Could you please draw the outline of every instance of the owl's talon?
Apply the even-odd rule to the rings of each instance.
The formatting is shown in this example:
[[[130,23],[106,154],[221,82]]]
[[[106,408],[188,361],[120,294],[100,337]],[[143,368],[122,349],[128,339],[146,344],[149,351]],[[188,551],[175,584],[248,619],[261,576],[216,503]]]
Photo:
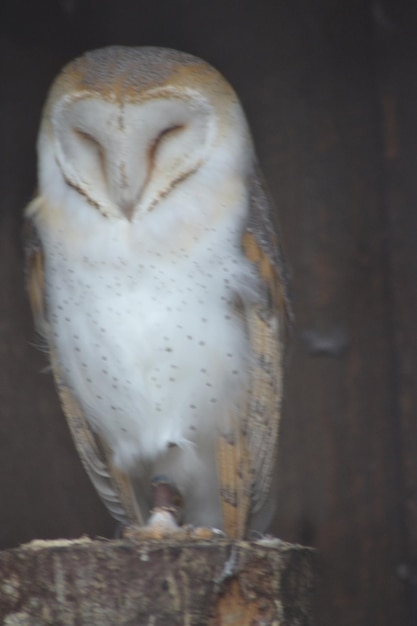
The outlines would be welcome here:
[[[225,533],[217,528],[203,527],[197,527],[190,525],[181,526],[176,525],[172,516],[169,512],[162,510],[155,510],[152,514],[146,526],[129,526],[125,527],[122,533],[122,537],[126,539],[139,540],[166,540],[168,539],[176,541],[198,541],[221,540],[226,538]]]
[[[248,534],[248,537],[249,541],[258,541],[263,539],[266,535],[262,533],[257,530],[251,529]]]
[[[123,538],[141,540],[159,540],[172,537],[172,536],[182,532],[184,530],[177,525],[173,516],[170,511],[163,508],[155,508],[152,512],[148,522],[146,526],[127,526],[123,531]]]
[[[221,530],[216,528],[206,527],[197,527],[190,525],[184,527],[184,530],[186,530],[188,538],[195,540],[203,540],[222,539],[226,539],[226,534]]]

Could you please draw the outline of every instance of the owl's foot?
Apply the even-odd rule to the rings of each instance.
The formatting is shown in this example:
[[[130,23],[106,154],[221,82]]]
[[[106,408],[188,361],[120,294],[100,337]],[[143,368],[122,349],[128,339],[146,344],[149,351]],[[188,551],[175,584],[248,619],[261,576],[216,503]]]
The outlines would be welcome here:
[[[122,537],[140,540],[148,540],[173,539],[182,541],[189,540],[206,540],[223,538],[225,534],[221,531],[213,528],[199,527],[194,527],[190,525],[182,525],[183,510],[181,494],[173,483],[166,476],[158,476],[153,479],[152,484],[153,507],[148,521],[146,525],[142,527],[134,526],[127,527],[123,530]]]
[[[184,530],[187,534],[186,538],[188,539],[200,541],[209,540],[219,540],[227,538],[225,534],[222,530],[216,528],[208,527],[195,527],[190,525],[184,526]]]
[[[171,539],[177,541],[201,541],[225,539],[225,534],[220,530],[215,528],[205,527],[195,527],[190,525],[178,526],[170,513],[162,509],[154,509],[146,526],[128,526],[124,528],[122,534],[123,538],[138,540],[162,540]]]
[[[139,540],[157,540],[170,538],[178,534],[182,534],[184,529],[177,524],[170,510],[161,507],[159,508],[154,508],[146,525],[147,526],[128,526],[124,528],[122,534],[123,538]]]
[[[123,536],[127,538],[144,539],[161,539],[170,536],[174,533],[183,532],[180,526],[182,517],[182,500],[180,492],[172,482],[165,476],[160,475],[155,477],[152,481],[152,507],[149,519],[145,527],[132,526],[124,529]]]

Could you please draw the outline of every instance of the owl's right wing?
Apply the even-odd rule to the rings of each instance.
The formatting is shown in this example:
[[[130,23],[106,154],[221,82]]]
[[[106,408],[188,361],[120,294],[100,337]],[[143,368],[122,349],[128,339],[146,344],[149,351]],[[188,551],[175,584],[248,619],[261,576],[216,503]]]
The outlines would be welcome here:
[[[33,217],[42,206],[42,198],[35,198],[26,210],[24,229],[26,260],[26,283],[31,307],[37,331],[46,342],[56,384],[61,402],[77,451],[90,478],[99,495],[113,517],[125,524],[143,525],[143,520],[136,501],[129,476],[119,470],[112,464],[109,450],[104,442],[91,428],[73,392],[62,374],[52,340],[49,322],[45,289],[44,255],[41,241]]]

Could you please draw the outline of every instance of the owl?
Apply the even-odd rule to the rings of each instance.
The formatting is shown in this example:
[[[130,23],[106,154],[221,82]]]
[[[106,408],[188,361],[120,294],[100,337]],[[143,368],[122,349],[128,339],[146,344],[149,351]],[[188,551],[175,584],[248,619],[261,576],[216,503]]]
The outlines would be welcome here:
[[[157,509],[170,512],[175,529],[186,525],[220,529],[233,539],[246,537],[251,530],[265,532],[273,513],[285,335],[289,315],[283,267],[269,202],[259,171],[247,122],[235,92],[219,72],[201,59],[172,49],[110,47],[86,53],[65,67],[52,86],[44,108],[38,142],[38,194],[26,209],[28,292],[37,329],[45,341],[61,403],[81,459],[100,497],[115,519],[130,527],[146,527]]]

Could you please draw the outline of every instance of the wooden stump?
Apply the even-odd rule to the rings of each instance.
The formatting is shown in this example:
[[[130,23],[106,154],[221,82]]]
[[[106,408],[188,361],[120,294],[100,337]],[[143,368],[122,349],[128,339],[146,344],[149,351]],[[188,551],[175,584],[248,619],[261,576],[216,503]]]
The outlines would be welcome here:
[[[314,550],[273,539],[250,542],[208,541],[173,541],[93,540],[82,538],[78,540],[37,541],[0,553],[0,622],[6,626],[76,625],[97,626],[129,625],[134,626],[310,626],[314,573]]]

